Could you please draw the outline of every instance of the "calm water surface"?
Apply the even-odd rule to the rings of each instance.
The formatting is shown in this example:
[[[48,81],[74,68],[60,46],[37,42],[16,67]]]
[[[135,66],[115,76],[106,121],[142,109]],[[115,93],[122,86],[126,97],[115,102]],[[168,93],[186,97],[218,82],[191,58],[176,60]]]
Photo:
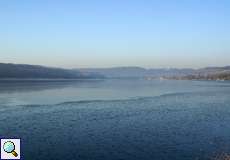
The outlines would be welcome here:
[[[64,159],[77,160],[173,160],[213,159],[217,156],[224,153],[230,154],[230,82],[198,81],[157,81],[135,80],[91,80],[88,81],[0,81],[0,137],[18,137],[22,139],[22,154],[25,160],[60,160]]]

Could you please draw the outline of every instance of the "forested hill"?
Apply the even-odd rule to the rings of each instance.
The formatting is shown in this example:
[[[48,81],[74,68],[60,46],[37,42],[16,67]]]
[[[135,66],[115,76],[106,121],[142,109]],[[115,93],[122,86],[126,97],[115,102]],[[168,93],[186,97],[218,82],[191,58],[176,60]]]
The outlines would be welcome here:
[[[17,64],[12,64],[0,63],[0,79],[12,78],[19,79],[83,79],[102,78],[103,76],[96,74],[90,73],[92,74],[82,72],[75,70],[68,69],[54,68],[41,66],[37,65]]]

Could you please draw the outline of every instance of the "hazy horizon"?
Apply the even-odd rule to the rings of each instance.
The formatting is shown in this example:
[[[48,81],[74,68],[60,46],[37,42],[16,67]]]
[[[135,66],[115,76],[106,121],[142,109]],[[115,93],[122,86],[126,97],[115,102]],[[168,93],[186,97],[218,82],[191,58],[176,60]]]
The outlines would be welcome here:
[[[115,1],[107,1],[103,0],[97,1],[90,0],[82,1],[65,0],[67,1],[42,0],[37,2],[26,0],[22,1],[12,0],[10,1],[0,1],[0,16],[2,24],[0,27],[0,62],[5,63],[27,64],[66,68],[106,68],[124,66],[135,66],[147,68],[200,68],[212,66],[228,66],[230,61],[230,23],[229,19],[230,15],[230,2],[226,0],[214,1],[216,0],[204,1],[199,1],[165,0],[123,1],[119,0]]]
[[[1,65],[1,63],[6,64],[23,65],[36,65],[50,68],[54,68],[71,69],[104,69],[121,68],[142,68],[147,70],[150,69],[196,69],[194,70],[199,69],[205,68],[220,67],[229,67],[230,65],[216,66],[213,65],[201,67],[200,68],[190,67],[151,67],[135,66],[136,65],[131,66],[125,65],[127,66],[113,66],[105,67],[107,66],[101,67],[95,67],[91,66],[87,67],[72,67],[74,68],[68,67],[63,67],[55,65],[51,66],[51,65],[33,64],[21,63],[16,63],[4,62],[0,62]]]

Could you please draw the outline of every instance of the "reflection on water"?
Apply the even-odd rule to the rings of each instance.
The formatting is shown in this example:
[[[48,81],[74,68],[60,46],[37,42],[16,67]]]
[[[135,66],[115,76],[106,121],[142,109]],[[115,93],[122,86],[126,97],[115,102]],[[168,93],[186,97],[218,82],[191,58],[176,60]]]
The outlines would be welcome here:
[[[26,81],[20,80],[13,80],[9,81],[5,80],[0,80],[0,93],[6,93],[23,92],[38,91],[55,89],[59,89],[71,87],[81,87],[86,86],[91,87],[88,85],[93,84],[98,84],[102,82],[104,80],[55,80],[24,80]]]
[[[158,96],[164,94],[173,93],[203,91],[214,90],[221,87],[227,88],[228,83],[221,82],[223,83],[210,82],[206,84],[208,82],[188,81],[157,81],[135,80],[75,80],[71,81],[65,80],[60,81],[50,80],[38,81],[34,80],[22,81],[14,81],[0,80],[0,100],[1,104],[9,105],[32,104],[54,104],[71,101],[88,100],[102,100],[121,99],[125,99],[143,97],[147,97]]]
[[[42,160],[76,159],[87,160],[100,160],[104,159],[115,160],[121,159],[126,160],[175,160],[192,160],[197,159],[208,160],[220,154],[230,153],[230,86],[229,82],[185,81],[156,81],[134,80],[100,80],[96,81],[71,81],[3,82],[0,83],[0,136],[18,137],[22,137],[22,151],[25,159]]]

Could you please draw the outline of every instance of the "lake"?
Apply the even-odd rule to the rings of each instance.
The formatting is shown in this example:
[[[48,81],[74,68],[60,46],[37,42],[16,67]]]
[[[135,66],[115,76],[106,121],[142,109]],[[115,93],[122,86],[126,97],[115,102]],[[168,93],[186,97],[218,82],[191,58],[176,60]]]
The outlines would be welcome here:
[[[186,81],[154,80],[150,81],[138,79],[114,80],[110,80],[48,81],[36,81],[32,80],[24,81],[17,80],[11,81],[4,80],[0,81],[0,137],[16,137],[21,138],[22,144],[22,155],[25,160],[61,160],[65,159],[76,160],[187,160],[201,159],[204,160],[214,159],[218,156],[224,154],[230,154],[230,82],[204,81]]]

